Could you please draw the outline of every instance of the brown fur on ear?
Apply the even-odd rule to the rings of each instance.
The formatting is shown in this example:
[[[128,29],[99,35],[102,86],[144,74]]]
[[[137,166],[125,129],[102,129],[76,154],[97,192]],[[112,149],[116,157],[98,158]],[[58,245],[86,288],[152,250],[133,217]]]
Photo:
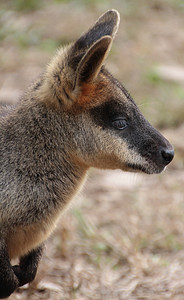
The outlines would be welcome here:
[[[111,83],[108,79],[108,78],[103,75],[103,73],[100,73],[98,79],[93,82],[83,84],[80,91],[80,94],[75,101],[75,105],[73,105],[72,109],[76,112],[79,110],[81,113],[81,109],[87,110],[93,107],[94,107],[98,106],[107,101],[108,96],[111,92],[113,87]]]
[[[92,83],[86,83],[84,84],[83,84],[80,95],[77,99],[77,101],[78,105],[84,107],[89,105],[91,101],[91,99],[95,98],[96,94],[97,88],[96,84]]]

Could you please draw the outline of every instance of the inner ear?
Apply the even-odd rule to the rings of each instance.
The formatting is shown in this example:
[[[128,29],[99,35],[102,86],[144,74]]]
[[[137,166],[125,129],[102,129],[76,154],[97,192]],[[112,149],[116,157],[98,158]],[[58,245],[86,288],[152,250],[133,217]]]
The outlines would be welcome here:
[[[105,36],[100,39],[94,44],[92,46],[87,52],[80,62],[77,68],[76,73],[76,77],[74,87],[75,88],[78,86],[80,86],[84,83],[92,82],[97,76],[106,57],[110,49],[112,41],[112,38],[109,36]]]

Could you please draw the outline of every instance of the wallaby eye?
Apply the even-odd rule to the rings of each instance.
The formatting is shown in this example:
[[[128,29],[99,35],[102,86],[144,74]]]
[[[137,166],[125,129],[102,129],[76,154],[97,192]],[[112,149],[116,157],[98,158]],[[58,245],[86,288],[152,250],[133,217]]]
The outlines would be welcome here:
[[[125,129],[128,125],[126,120],[122,118],[118,118],[120,119],[113,120],[112,123],[113,127],[119,130],[121,130]]]

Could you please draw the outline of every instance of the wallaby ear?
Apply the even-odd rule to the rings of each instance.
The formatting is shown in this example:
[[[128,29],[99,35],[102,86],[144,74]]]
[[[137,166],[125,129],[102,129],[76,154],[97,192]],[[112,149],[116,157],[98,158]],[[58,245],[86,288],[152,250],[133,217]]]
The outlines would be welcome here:
[[[104,36],[111,36],[112,40],[114,38],[119,26],[120,18],[118,11],[114,10],[109,10],[101,16],[91,28],[84,34],[78,39],[74,45],[75,51],[80,51],[85,50],[93,45],[96,41],[100,39]]]
[[[74,91],[77,86],[81,86],[82,83],[92,81],[98,74],[105,58],[110,49],[113,39],[118,29],[120,18],[119,13],[115,10],[109,10],[101,16],[93,26],[75,42],[68,57],[68,65],[75,71]]]
[[[109,10],[100,17],[93,26],[76,41],[72,46],[69,51],[67,59],[68,59],[68,66],[72,68],[75,72],[81,60],[85,55],[88,50],[89,49],[99,40],[103,37],[108,36],[110,36],[113,40],[114,38],[119,26],[120,18],[119,13],[115,10]]]
[[[74,86],[74,90],[76,87],[80,87],[83,83],[87,83],[92,81],[96,78],[107,55],[111,47],[112,39],[110,36],[104,36],[91,46],[84,56],[81,60],[77,68],[76,73],[75,81]]]
[[[73,44],[65,48],[61,48],[48,66],[44,75],[43,83],[40,92],[42,95],[43,99],[48,99],[49,102],[65,105],[67,107],[71,107],[79,95],[81,84],[91,82],[96,78],[105,59],[111,47],[112,41],[118,29],[120,19],[119,14],[116,10],[109,10],[100,17],[94,25]]]

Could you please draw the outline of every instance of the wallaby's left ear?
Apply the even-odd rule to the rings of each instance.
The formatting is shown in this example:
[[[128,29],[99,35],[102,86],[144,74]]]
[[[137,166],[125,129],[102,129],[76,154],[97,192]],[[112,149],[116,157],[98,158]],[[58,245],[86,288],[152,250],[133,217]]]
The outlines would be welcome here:
[[[48,66],[44,75],[42,85],[39,91],[39,97],[41,95],[44,101],[52,102],[55,105],[63,105],[68,108],[73,104],[81,93],[83,86],[83,84],[91,82],[96,78],[100,71],[102,65],[111,47],[112,42],[118,29],[120,18],[119,13],[115,10],[109,10],[100,17],[92,27],[71,45],[65,48],[61,48]]]
[[[75,74],[75,78],[73,87],[74,89],[81,86],[83,82],[84,83],[92,81],[97,76],[104,61],[111,47],[112,41],[114,38],[119,26],[120,17],[118,12],[115,10],[109,10],[100,17],[92,27],[75,42],[70,51],[68,58],[68,65],[73,69]]]
[[[111,47],[112,39],[110,36],[104,36],[92,45],[84,56],[81,60],[77,68],[76,73],[74,88],[79,87],[84,83],[86,83],[90,82],[94,80],[98,74],[100,70],[104,60],[106,57]]]
[[[75,43],[73,49],[75,52],[80,52],[85,51],[93,45],[96,41],[100,39],[104,36],[110,36],[113,40],[118,30],[120,20],[120,16],[117,10],[113,9],[109,10],[102,15],[91,28],[78,39]]]

